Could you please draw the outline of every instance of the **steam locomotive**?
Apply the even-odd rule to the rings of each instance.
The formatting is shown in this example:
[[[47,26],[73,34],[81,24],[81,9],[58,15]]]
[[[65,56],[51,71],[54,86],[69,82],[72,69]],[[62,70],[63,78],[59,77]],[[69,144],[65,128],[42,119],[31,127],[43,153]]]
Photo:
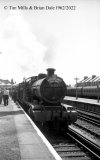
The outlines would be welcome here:
[[[14,101],[16,101],[16,100],[22,103],[26,112],[28,112],[36,123],[38,123],[42,125],[51,126],[54,128],[59,129],[67,128],[70,124],[75,122],[77,119],[77,113],[73,107],[65,104],[62,104],[62,101],[66,94],[66,85],[62,78],[59,77],[55,74],[54,73],[55,69],[51,68],[48,68],[47,70],[47,74],[39,74],[38,76],[34,76],[27,79],[23,82],[19,84],[16,86],[12,87],[11,91],[11,95]]]
[[[100,86],[98,85],[96,86],[92,86],[78,87],[66,87],[66,96],[70,96],[75,97],[77,93],[78,98],[79,97],[86,98],[98,99],[96,98],[100,97]]]

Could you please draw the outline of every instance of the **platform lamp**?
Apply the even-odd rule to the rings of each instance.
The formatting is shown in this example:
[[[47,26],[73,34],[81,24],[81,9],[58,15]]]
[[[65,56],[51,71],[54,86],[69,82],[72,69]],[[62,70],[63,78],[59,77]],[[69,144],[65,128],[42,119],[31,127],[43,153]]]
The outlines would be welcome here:
[[[76,81],[76,99],[78,99],[77,88],[77,81],[80,79],[76,77],[75,79]]]
[[[26,89],[26,79],[27,78],[23,77],[23,84],[24,82],[23,88],[24,86],[23,91],[23,100],[25,100],[25,95],[26,97],[25,93]]]
[[[26,79],[27,78],[23,77],[24,88],[25,90],[26,84]]]

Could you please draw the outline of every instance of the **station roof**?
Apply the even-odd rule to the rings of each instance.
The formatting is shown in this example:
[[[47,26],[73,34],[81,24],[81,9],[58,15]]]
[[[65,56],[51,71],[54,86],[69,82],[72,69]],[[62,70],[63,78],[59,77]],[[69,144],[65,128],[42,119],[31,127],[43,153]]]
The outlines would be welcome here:
[[[99,78],[97,77],[95,77],[91,79],[90,82],[93,82]]]
[[[12,83],[8,80],[6,80],[0,79],[0,83],[3,84],[3,83],[6,84],[10,84]]]
[[[85,78],[87,79],[84,79],[78,83],[83,83],[90,78]]]
[[[84,82],[91,82],[89,81],[93,78],[90,77]]]
[[[100,80],[100,79],[99,75],[98,77],[93,77],[95,78],[89,77],[88,78],[81,80],[83,81],[78,82],[80,83],[91,82],[95,82]]]
[[[100,77],[98,77],[92,82],[100,81]]]
[[[90,77],[87,77],[82,80],[78,83],[79,86],[86,85],[91,85],[89,84],[94,85],[97,84],[95,83],[100,84],[100,76],[96,76],[94,75]],[[89,82],[89,83],[88,84],[88,82]]]
[[[6,87],[10,87],[12,85],[10,81],[8,80],[4,80],[0,79],[0,86],[1,88],[4,87],[2,88]]]

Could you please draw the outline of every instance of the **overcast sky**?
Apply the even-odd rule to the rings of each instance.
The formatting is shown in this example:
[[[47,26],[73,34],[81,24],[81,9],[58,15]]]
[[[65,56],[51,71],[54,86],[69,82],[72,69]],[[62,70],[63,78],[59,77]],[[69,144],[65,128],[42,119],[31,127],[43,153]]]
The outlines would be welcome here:
[[[9,79],[13,78],[17,83],[22,81],[24,77],[28,78],[30,76],[36,75],[41,72],[46,72],[47,67],[52,67],[56,69],[56,74],[61,77],[65,80],[66,84],[71,84],[75,83],[75,79],[76,75],[81,81],[84,76],[90,76],[95,75],[100,76],[100,21],[100,0],[20,0],[4,0],[0,0],[0,78],[5,79]],[[52,10],[46,10],[46,6],[51,6],[56,8],[56,6],[75,6],[75,10],[60,10],[56,9]],[[36,10],[35,11],[34,6],[40,7],[44,7],[43,11],[39,9]],[[19,9],[18,6],[25,6],[29,8],[27,9]],[[33,8],[29,10],[30,5]],[[13,9],[14,6],[17,9]]]

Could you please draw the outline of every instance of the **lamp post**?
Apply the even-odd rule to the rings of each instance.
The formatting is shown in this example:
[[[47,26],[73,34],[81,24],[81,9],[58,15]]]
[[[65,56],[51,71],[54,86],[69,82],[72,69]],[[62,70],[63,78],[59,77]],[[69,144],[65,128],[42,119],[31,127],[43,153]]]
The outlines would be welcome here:
[[[99,104],[99,83],[97,83],[97,101]]]
[[[80,79],[76,77],[75,79],[76,81],[76,99],[78,99],[77,88],[77,80]]]
[[[24,76],[23,81],[23,100],[25,100],[25,95],[26,97],[25,93],[26,89],[26,80]]]

